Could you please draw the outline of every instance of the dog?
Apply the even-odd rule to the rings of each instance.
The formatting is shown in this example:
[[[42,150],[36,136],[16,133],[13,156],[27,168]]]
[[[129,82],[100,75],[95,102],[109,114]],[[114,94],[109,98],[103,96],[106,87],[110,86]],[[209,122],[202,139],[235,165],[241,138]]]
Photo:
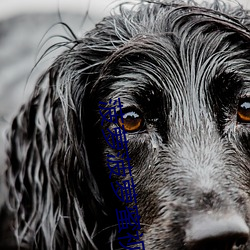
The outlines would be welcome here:
[[[83,37],[70,41],[66,50],[60,55],[39,80],[31,97],[22,107],[13,121],[8,137],[6,184],[9,193],[1,214],[1,249],[102,249],[192,250],[217,249],[224,250],[249,249],[250,199],[250,16],[241,6],[234,7],[219,1],[199,5],[192,1],[143,1],[132,6],[121,5],[116,12],[99,23]],[[115,159],[124,162],[123,169],[126,173],[119,174],[108,164]],[[113,135],[117,128],[124,138],[118,150],[119,139]],[[129,182],[131,193],[123,186]]]

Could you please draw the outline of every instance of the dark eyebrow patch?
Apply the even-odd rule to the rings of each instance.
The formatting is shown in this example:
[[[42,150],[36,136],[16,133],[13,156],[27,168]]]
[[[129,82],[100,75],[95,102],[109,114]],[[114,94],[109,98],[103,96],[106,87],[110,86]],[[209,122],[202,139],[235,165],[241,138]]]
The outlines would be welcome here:
[[[207,98],[212,101],[207,100],[207,103],[210,103],[210,108],[213,115],[217,122],[219,131],[222,133],[226,122],[228,120],[228,116],[234,112],[237,106],[239,95],[243,86],[244,80],[235,72],[222,72],[214,77],[211,82],[208,89],[209,94]]]

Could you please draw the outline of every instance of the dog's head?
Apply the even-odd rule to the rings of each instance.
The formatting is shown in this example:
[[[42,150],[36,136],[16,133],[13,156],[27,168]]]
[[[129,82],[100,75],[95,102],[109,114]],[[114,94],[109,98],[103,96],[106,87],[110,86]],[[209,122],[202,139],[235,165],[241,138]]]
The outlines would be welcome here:
[[[132,209],[135,204],[122,202],[115,196],[112,186],[127,180],[127,176],[111,174],[107,163],[110,155],[116,156],[121,160],[117,150],[109,146],[104,138],[106,132],[123,125],[126,132],[127,146],[134,186],[142,236],[146,249],[235,249],[244,245],[248,240],[250,220],[249,196],[250,176],[249,166],[250,156],[250,45],[249,16],[241,9],[226,9],[216,1],[210,9],[180,4],[142,3],[129,10],[121,8],[119,13],[105,19],[82,39],[78,39],[71,48],[59,57],[40,82],[31,101],[23,108],[22,114],[14,120],[11,138],[12,144],[9,155],[9,164],[13,167],[8,171],[10,191],[17,213],[18,228],[27,242],[37,234],[42,246],[56,246],[64,243],[65,248],[78,246],[84,249],[94,249],[94,244],[101,249],[109,249],[113,243],[116,250],[121,247],[114,238],[125,236],[127,231],[119,229],[116,214],[116,210]],[[106,108],[110,107],[119,97],[122,105],[123,123],[102,121],[99,102],[107,103]]]

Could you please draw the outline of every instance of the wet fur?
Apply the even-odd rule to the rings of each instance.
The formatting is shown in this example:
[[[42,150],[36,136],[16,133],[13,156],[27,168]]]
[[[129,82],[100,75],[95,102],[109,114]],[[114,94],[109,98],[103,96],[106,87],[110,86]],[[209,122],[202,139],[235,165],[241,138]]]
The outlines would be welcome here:
[[[236,114],[239,97],[250,92],[250,48],[249,15],[240,6],[233,8],[217,1],[199,8],[191,1],[187,3],[179,1],[171,4],[143,2],[128,10],[122,6],[116,13],[100,22],[96,27],[82,38],[77,38],[69,43],[70,47],[59,57],[38,82],[32,97],[22,108],[14,120],[9,134],[8,167],[6,177],[9,193],[6,208],[12,219],[8,237],[12,233],[16,236],[11,240],[5,238],[4,245],[16,244],[24,249],[121,249],[117,241],[117,222],[114,209],[124,207],[114,195],[110,185],[114,178],[110,180],[106,164],[107,154],[116,154],[105,142],[101,130],[98,102],[120,97],[124,106],[142,113],[147,127],[141,132],[128,134],[129,150],[136,189],[144,242],[147,250],[185,249],[185,229],[192,215],[204,211],[239,212],[250,226],[249,187],[250,126],[236,123]]]

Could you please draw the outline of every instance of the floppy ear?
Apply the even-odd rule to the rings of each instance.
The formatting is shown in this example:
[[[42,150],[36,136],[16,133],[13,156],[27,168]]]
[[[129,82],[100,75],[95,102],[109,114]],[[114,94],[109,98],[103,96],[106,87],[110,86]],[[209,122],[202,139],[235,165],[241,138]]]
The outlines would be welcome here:
[[[78,200],[79,190],[83,189],[86,193],[94,192],[98,195],[98,189],[94,180],[91,176],[91,171],[85,146],[83,130],[77,121],[79,119],[70,91],[70,84],[66,85],[65,73],[62,69],[61,64],[57,62],[44,76],[39,82],[30,101],[21,108],[20,112],[13,122],[11,131],[9,135],[10,145],[8,162],[7,179],[9,190],[9,204],[15,219],[15,231],[18,246],[27,247],[37,244],[39,249],[50,249],[60,243],[67,248],[74,248],[77,244],[83,247],[89,241],[81,205]],[[81,148],[76,149],[77,139],[76,135],[81,137]],[[76,235],[79,242],[75,240]],[[89,182],[84,181],[88,178]],[[91,199],[95,199],[94,195]]]
[[[22,108],[14,120],[9,135],[10,146],[8,152],[8,168],[6,173],[7,185],[9,189],[9,198],[7,205],[14,218],[14,232],[18,246],[30,248],[45,249],[95,249],[93,235],[101,226],[106,227],[110,222],[109,211],[105,209],[105,200],[100,192],[99,184],[93,172],[97,171],[90,156],[96,146],[93,131],[93,106],[98,98],[93,96],[92,86],[98,78],[106,58],[112,54],[116,47],[115,43],[118,43],[118,38],[112,40],[112,33],[109,26],[105,22],[81,40],[74,41],[72,46],[59,57],[38,82],[31,98]],[[111,233],[108,229],[106,237],[110,237]],[[100,149],[96,149],[97,154]]]

